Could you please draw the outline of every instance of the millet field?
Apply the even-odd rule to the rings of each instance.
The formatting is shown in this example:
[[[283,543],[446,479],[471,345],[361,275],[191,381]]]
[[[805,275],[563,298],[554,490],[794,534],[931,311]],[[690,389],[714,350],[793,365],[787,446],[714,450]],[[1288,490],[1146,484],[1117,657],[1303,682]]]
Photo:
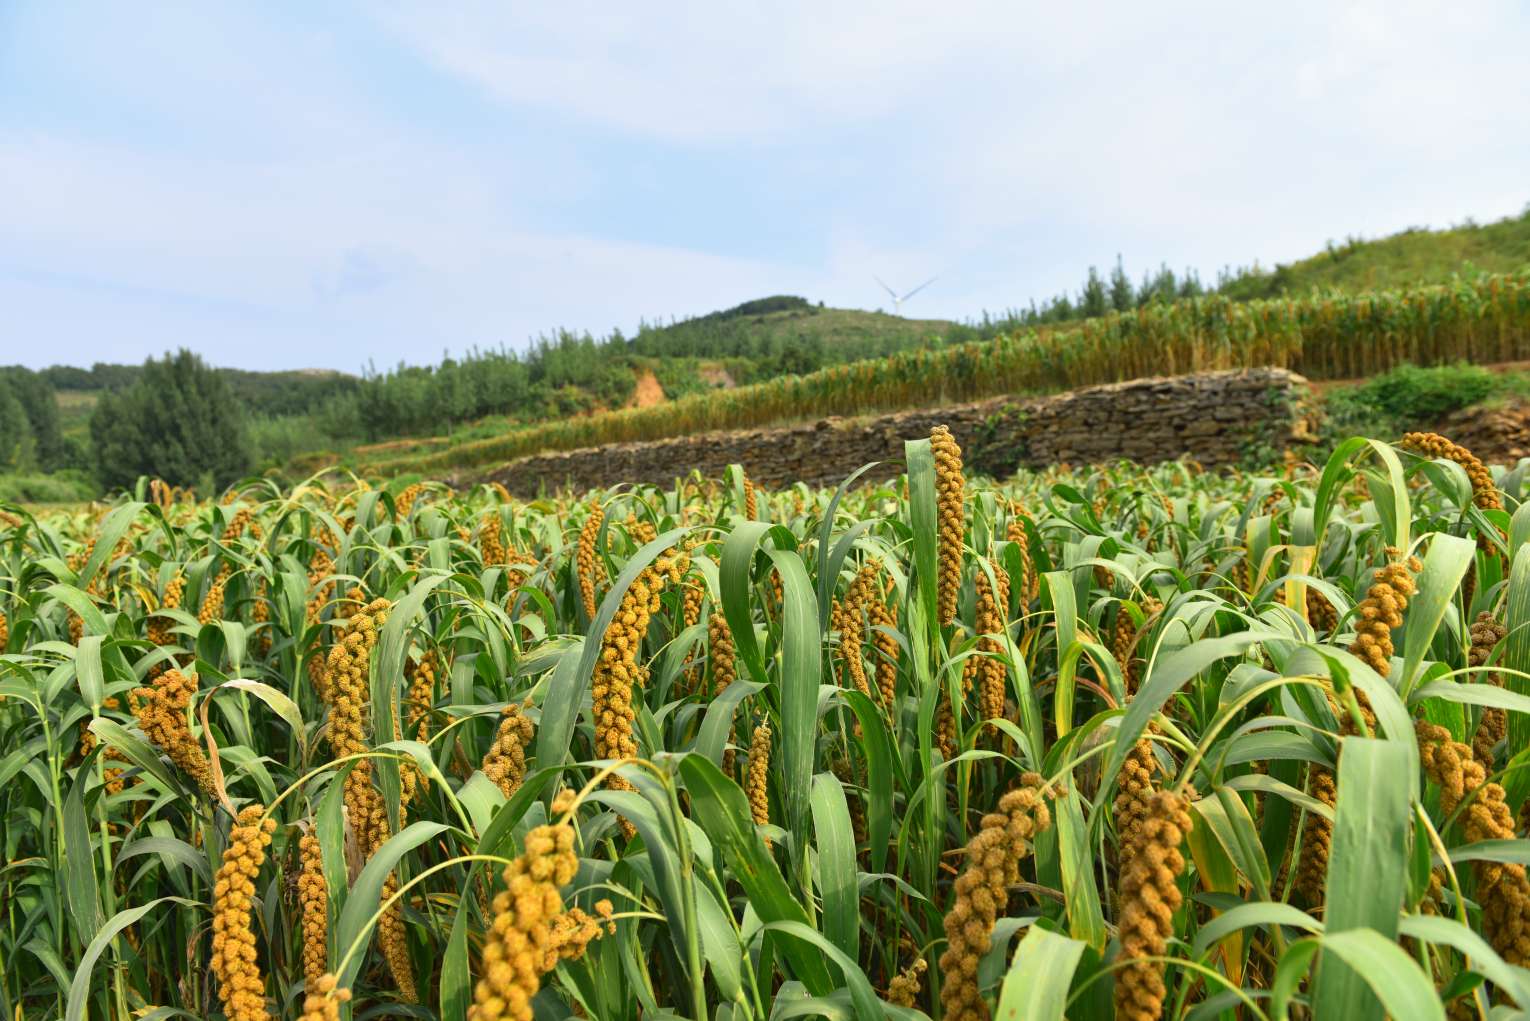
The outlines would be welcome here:
[[[156,482],[115,503],[38,517],[12,506],[0,513],[0,1004],[6,1019],[342,1018],[549,1019],[1065,1019],[1510,1018],[1530,1009],[1530,812],[1530,525],[1523,466],[1503,472],[1436,434],[1341,442],[1326,464],[1208,474],[1192,463],[1054,470],[1001,483],[965,477],[957,444],[943,428],[906,444],[906,473],[889,485],[764,491],[743,474],[523,502],[494,487],[374,486],[331,472],[288,489],[256,478],[200,503]]]

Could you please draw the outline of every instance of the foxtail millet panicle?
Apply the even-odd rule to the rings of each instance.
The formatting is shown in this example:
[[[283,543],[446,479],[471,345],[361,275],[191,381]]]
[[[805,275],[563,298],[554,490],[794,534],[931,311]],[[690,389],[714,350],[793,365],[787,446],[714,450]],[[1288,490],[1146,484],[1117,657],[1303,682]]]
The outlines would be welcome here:
[[[558,962],[554,926],[565,910],[560,890],[575,878],[578,868],[573,826],[565,822],[537,827],[527,834],[523,852],[504,870],[505,889],[494,896],[491,911],[492,922],[485,936],[473,1003],[468,1012],[468,1021],[532,1021],[531,1001],[540,988],[542,976]],[[554,813],[560,811],[555,800]]]
[[[868,621],[872,628],[872,643],[877,652],[875,669],[877,680],[877,692],[884,707],[892,708],[896,694],[900,645],[893,631],[896,627],[896,614],[891,608],[878,598],[868,606]]]
[[[1332,820],[1312,811],[1308,811],[1301,833],[1301,847],[1295,882],[1296,888],[1311,906],[1317,906],[1323,902],[1333,825]],[[1314,765],[1309,767],[1308,789],[1307,794],[1331,808],[1336,806],[1337,794],[1333,773],[1325,767]]]
[[[927,963],[923,957],[919,957],[909,967],[904,969],[890,980],[886,998],[889,1003],[907,1008],[914,1008],[922,989],[923,975],[927,968]]]
[[[224,611],[224,602],[226,585],[231,575],[231,567],[226,563],[212,582],[204,597],[198,612],[198,623],[204,626],[222,619]]]
[[[768,723],[763,722],[754,728],[750,745],[745,790],[751,809],[751,814],[756,825],[766,825],[770,823],[768,788],[772,733]],[[767,848],[771,844],[767,838]]]
[[[1423,568],[1417,558],[1411,556],[1406,560],[1394,559],[1376,573],[1364,599],[1358,605],[1356,613],[1356,637],[1349,650],[1366,662],[1379,676],[1385,678],[1391,670],[1391,660],[1394,650],[1390,633],[1403,624],[1403,613],[1416,589],[1413,575]],[[1398,555],[1395,550],[1389,550],[1394,556]]]
[[[1409,432],[1404,435],[1400,446],[1426,457],[1453,461],[1465,471],[1471,484],[1473,504],[1484,510],[1503,508],[1502,496],[1498,490],[1486,465],[1465,448],[1436,433],[1428,432]]]
[[[1017,596],[1022,608],[1039,594],[1039,575],[1031,554],[1029,534],[1024,526],[1030,519],[1018,503],[1010,503],[1011,516],[1006,528],[1006,540],[1015,544],[1021,555],[1024,571]]]
[[[149,641],[158,646],[171,645],[173,621],[169,616],[161,616],[158,611],[148,617],[146,633]],[[159,603],[159,611],[176,609],[180,608],[186,584],[185,574],[178,571],[167,584],[165,592]]]
[[[1163,979],[1164,964],[1142,958],[1163,957],[1173,930],[1173,918],[1183,899],[1177,883],[1186,864],[1179,849],[1192,827],[1186,800],[1173,792],[1159,791],[1150,802],[1147,815],[1132,831],[1130,844],[1122,849],[1118,922],[1121,948],[1120,959],[1129,962],[1115,973],[1115,1016],[1122,1021],[1155,1021],[1162,1017],[1166,991]]]
[[[633,704],[633,689],[643,687],[647,678],[647,668],[642,661],[642,645],[652,617],[661,608],[660,597],[666,584],[679,584],[690,563],[689,553],[671,552],[662,555],[641,572],[623,595],[618,611],[601,637],[601,646],[592,678],[592,703],[595,726],[596,756],[606,759],[634,758],[639,750],[632,729],[636,714]],[[614,789],[625,789],[626,782],[612,773],[606,783]]]
[[[940,994],[945,1021],[987,1021],[991,1013],[979,992],[977,971],[979,962],[988,951],[995,923],[1009,901],[1009,887],[1019,880],[1019,863],[1028,853],[1036,834],[1049,828],[1052,820],[1041,791],[1042,778],[1033,772],[1022,776],[1021,786],[1001,796],[995,812],[983,816],[980,829],[966,848],[965,865],[954,885],[955,898],[943,922],[948,945],[939,962],[943,983]]]
[[[502,519],[497,511],[489,510],[481,517],[479,529],[479,547],[481,563],[485,567],[500,566],[506,562],[506,548],[501,538],[502,526]]]
[[[315,984],[311,984],[305,994],[300,1021],[339,1021],[339,1005],[351,999],[351,991],[346,988],[338,988],[336,975],[325,973]]]
[[[930,440],[931,450],[934,456],[938,526],[938,623],[948,625],[954,620],[961,586],[963,538],[965,530],[965,486],[960,446],[945,425],[932,428]]]
[[[755,483],[746,474],[743,478],[744,510],[744,517],[749,520],[758,520],[758,504]]]
[[[1496,646],[1507,634],[1507,629],[1495,620],[1489,611],[1481,611],[1469,629],[1470,641],[1468,664],[1472,667],[1483,667],[1489,662]],[[1505,709],[1489,707],[1484,712],[1472,742],[1474,756],[1486,766],[1491,767],[1493,760],[1493,749],[1506,737],[1507,721]],[[1487,680],[1494,685],[1502,686],[1502,676],[1495,670],[1488,674]]]
[[[252,920],[256,890],[255,883],[276,825],[275,820],[264,817],[264,806],[253,804],[241,810],[229,834],[229,840],[216,876],[213,895],[212,950],[210,969],[217,980],[218,995],[228,1021],[264,1021],[269,1017],[265,1000],[265,981],[257,961],[256,941]]]
[[[1009,669],[1002,656],[1006,648],[1000,638],[1006,632],[1009,600],[1009,576],[1000,564],[991,560],[989,564],[993,572],[994,584],[990,584],[987,571],[979,569],[976,575],[976,629],[979,635],[976,653],[966,662],[975,662],[975,671],[979,683],[981,719],[1003,719]]]
[[[501,721],[490,749],[483,760],[482,769],[486,777],[496,785],[506,799],[510,798],[521,785],[526,775],[526,751],[534,737],[534,725],[524,710],[531,705],[529,700],[523,704],[510,704],[503,708]]]
[[[721,610],[716,610],[709,616],[708,629],[709,661],[711,666],[713,683],[713,697],[721,695],[736,677],[736,652],[729,627],[725,617]]]
[[[1151,803],[1157,792],[1153,780],[1158,767],[1151,739],[1143,737],[1134,744],[1125,757],[1117,781],[1117,792],[1113,804],[1113,817],[1117,834],[1117,844],[1125,853],[1142,821],[1148,817]]]
[[[604,576],[604,566],[598,554],[596,546],[604,518],[604,511],[598,503],[592,502],[579,534],[576,552],[576,570],[581,599],[587,616],[593,620],[597,612],[596,587]]]
[[[183,673],[179,669],[171,668],[161,673],[148,684],[133,690],[135,703],[134,714],[144,735],[209,796],[217,795],[211,766],[198,741],[191,732],[185,715],[198,688],[196,679]]]
[[[1470,746],[1454,741],[1446,728],[1420,720],[1415,726],[1423,774],[1440,788],[1440,809],[1446,816],[1453,814],[1466,798],[1472,799],[1459,823],[1467,844],[1490,840],[1513,840],[1517,836],[1512,812],[1506,802],[1506,793],[1500,784],[1488,781],[1485,766],[1474,759]],[[1483,935],[1505,961],[1520,968],[1530,965],[1530,882],[1524,864],[1483,859],[1472,863],[1476,883],[1475,898],[1482,906]]]
[[[328,890],[323,868],[322,850],[318,838],[311,832],[304,832],[299,841],[299,869],[297,885],[301,917],[302,957],[306,981],[311,991],[317,987],[327,970],[328,950]]]

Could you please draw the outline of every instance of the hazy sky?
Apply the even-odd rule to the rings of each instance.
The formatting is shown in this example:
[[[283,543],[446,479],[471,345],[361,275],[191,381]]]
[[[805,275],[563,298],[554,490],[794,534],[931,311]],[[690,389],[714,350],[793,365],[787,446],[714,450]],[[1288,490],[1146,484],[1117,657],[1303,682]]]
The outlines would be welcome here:
[[[872,274],[905,288],[937,273],[941,279],[907,306],[908,315],[967,318],[1075,287],[1090,264],[1197,266],[1209,278],[1223,264],[1292,260],[1338,237],[1517,214],[1530,198],[1530,8],[1520,2],[1231,4],[823,3],[118,3],[0,0],[0,365],[131,361],[186,345],[218,364],[255,368],[338,367],[434,361],[446,350],[512,345],[558,325],[600,332],[784,292],[851,307],[887,304]]]

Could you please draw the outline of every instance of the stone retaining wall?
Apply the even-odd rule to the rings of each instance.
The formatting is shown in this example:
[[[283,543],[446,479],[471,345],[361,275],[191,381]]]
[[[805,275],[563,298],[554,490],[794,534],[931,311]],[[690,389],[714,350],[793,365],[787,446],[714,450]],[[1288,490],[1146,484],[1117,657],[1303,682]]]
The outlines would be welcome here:
[[[1207,466],[1276,454],[1309,436],[1303,377],[1282,369],[1257,369],[1138,380],[1043,397],[1008,398],[850,420],[833,418],[797,426],[709,433],[648,442],[626,443],[529,456],[510,463],[488,476],[521,497],[567,488],[581,491],[620,482],[669,484],[697,469],[706,477],[720,476],[729,464],[742,464],[750,477],[772,488],[800,480],[814,485],[835,484],[867,461],[885,462],[862,477],[868,481],[889,479],[900,473],[904,439],[927,436],[932,426],[946,423],[961,444],[968,469],[1001,477],[1023,467],[1106,462],[1123,458],[1147,464],[1189,455]]]

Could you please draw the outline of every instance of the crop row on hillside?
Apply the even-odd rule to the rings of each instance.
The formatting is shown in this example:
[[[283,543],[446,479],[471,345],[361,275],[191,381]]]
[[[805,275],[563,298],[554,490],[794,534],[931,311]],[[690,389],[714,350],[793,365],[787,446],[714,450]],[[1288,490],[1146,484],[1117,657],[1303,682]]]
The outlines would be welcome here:
[[[1067,328],[1033,330],[945,348],[921,349],[722,392],[693,396],[660,406],[572,418],[514,431],[426,456],[374,462],[369,468],[384,475],[408,472],[438,473],[507,461],[528,454],[837,415],[846,416],[1004,394],[1046,392],[1140,377],[1255,366],[1283,366],[1313,378],[1358,378],[1405,363],[1428,365],[1459,361],[1496,362],[1530,357],[1530,274],[1461,279],[1449,285],[1349,295],[1336,294],[1242,302],[1211,295],[1106,316]]]

